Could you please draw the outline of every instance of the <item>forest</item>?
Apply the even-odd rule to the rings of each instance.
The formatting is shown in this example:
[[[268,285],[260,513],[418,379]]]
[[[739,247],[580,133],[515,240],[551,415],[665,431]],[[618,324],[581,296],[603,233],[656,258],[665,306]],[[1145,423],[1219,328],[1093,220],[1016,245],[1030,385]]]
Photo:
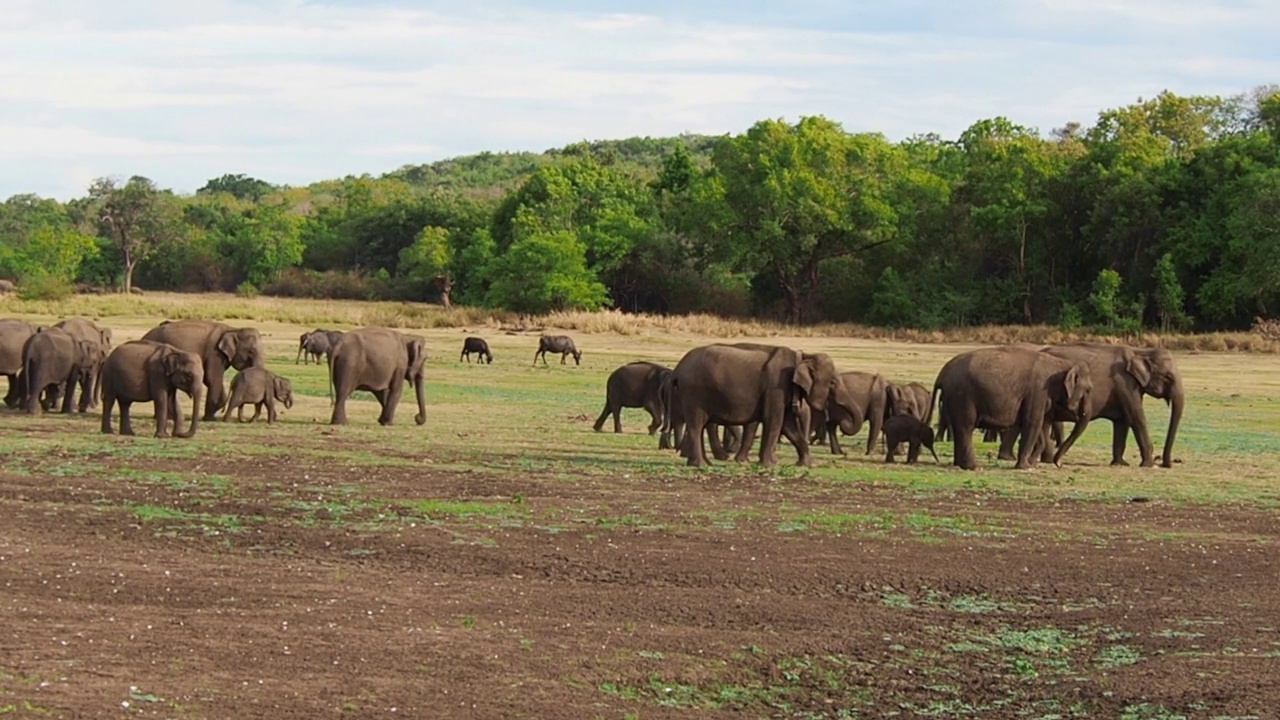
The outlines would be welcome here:
[[[766,119],[737,134],[583,142],[540,153],[485,153],[296,187],[234,173],[211,179],[193,194],[175,193],[142,176],[98,179],[69,202],[18,194],[0,204],[0,278],[12,279],[25,297],[58,297],[77,291],[167,290],[420,301],[492,307],[527,313],[612,307],[629,312],[771,318],[793,323],[854,322],[885,327],[944,328],[994,324],[1052,324],[1067,329],[1092,326],[1114,332],[1236,329],[1280,309],[1280,86],[1270,85],[1231,97],[1161,95],[1099,113],[1092,125],[1071,122],[1045,133],[1001,117],[976,121],[954,140],[929,133],[893,143],[880,133],[850,132],[828,118]]]

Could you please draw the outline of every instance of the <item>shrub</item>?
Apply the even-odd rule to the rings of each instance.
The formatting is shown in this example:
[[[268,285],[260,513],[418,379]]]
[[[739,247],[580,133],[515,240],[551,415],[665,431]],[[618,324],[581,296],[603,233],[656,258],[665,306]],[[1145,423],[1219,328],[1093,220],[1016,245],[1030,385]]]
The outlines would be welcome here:
[[[18,298],[25,300],[62,300],[68,298],[74,294],[74,285],[69,281],[61,277],[44,273],[29,273],[17,290]]]
[[[236,289],[236,294],[242,297],[251,298],[259,296],[259,288],[252,283],[246,280],[238,285]]]

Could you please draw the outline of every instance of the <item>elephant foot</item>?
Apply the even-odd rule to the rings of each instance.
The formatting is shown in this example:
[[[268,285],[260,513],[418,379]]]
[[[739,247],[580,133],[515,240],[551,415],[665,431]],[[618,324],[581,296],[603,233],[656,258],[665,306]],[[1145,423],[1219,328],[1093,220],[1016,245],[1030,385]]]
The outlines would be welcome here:
[[[1122,458],[1118,458],[1112,460],[1110,464],[1114,467],[1126,467],[1130,464]]]
[[[1145,460],[1141,463],[1140,467],[1155,467],[1156,464],[1153,458],[1152,460]]]
[[[1018,459],[1011,453],[998,453],[997,458],[998,460],[1009,461],[1013,461]]]
[[[1173,465],[1172,461],[1163,461],[1160,466],[1164,468],[1171,468],[1174,466]]]
[[[425,424],[427,419],[425,414],[417,414],[414,419],[416,424],[420,426]]]

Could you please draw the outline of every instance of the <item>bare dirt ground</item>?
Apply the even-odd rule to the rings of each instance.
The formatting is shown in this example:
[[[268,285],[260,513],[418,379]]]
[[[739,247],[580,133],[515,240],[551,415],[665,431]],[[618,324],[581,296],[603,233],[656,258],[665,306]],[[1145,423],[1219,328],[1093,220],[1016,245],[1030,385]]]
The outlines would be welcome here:
[[[1027,501],[978,492],[918,494],[891,484],[832,487],[804,477],[734,474],[567,478],[534,474],[519,478],[399,467],[334,467],[286,455],[245,468],[244,461],[79,458],[102,471],[82,471],[56,457],[0,479],[0,715],[52,717],[307,718],[347,716],[483,718],[834,717],[1273,717],[1280,704],[1280,531],[1274,513],[1257,508],[1176,506],[1163,502]],[[450,501],[429,507],[396,500],[426,496]]]

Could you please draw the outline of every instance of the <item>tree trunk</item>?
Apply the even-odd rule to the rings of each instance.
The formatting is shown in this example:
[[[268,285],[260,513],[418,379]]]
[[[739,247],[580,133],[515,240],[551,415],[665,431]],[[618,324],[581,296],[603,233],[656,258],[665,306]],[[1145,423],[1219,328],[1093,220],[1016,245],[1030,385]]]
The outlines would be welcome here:
[[[137,262],[131,253],[125,252],[125,271],[123,281],[123,293],[127,295],[131,294],[132,288],[132,276]]]
[[[450,296],[454,282],[450,276],[442,276],[436,279],[436,283],[440,293],[440,302],[445,309],[450,309],[452,306]]]

